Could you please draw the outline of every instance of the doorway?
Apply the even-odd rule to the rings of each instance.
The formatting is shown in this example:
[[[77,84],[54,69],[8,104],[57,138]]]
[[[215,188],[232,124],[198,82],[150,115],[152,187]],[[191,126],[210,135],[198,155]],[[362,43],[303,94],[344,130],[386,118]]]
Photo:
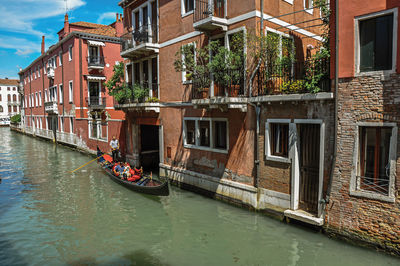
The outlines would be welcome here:
[[[320,166],[320,124],[300,124],[299,127],[299,168],[300,172],[299,189],[299,209],[303,210],[309,213],[316,215],[318,214],[319,184]]]
[[[140,159],[141,164],[145,169],[158,170],[159,166],[159,126],[153,125],[140,125],[140,140],[141,144]]]

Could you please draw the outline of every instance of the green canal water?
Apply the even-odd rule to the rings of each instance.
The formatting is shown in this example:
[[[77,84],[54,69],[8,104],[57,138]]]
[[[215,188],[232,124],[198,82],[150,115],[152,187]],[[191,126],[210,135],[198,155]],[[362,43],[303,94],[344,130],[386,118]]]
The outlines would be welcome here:
[[[13,132],[6,128],[0,128],[0,225],[0,265],[342,265],[400,265],[400,260],[375,251],[352,246],[301,227],[285,224],[265,216],[238,208],[173,187],[169,197],[149,197],[132,192],[111,181],[94,163],[73,174],[68,173],[92,158],[61,146]]]

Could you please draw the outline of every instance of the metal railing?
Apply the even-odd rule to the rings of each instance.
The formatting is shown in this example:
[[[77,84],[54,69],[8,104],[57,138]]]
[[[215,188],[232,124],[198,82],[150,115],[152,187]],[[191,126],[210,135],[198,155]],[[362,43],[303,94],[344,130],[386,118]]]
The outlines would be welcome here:
[[[202,75],[198,75],[194,74],[192,80],[192,99],[201,99],[208,98],[213,96],[218,97],[238,97],[245,96],[245,73],[244,69],[231,69],[222,73],[218,73],[218,79],[212,74],[206,73]],[[210,90],[212,83],[214,89],[214,93],[212,96]]]
[[[129,49],[133,48],[143,43],[158,43],[158,25],[154,23],[155,24],[149,24],[143,25],[135,29],[131,32],[129,32],[121,36],[121,51],[125,51]]]
[[[329,59],[320,59],[316,60],[310,60],[302,62],[289,62],[274,64],[268,64],[258,69],[256,83],[257,81],[257,92],[253,91],[253,96],[260,95],[283,94],[303,93],[320,91],[325,92],[330,91],[330,63]]]
[[[368,191],[373,192],[384,195],[388,195],[389,193],[389,183],[390,179],[388,177],[384,176],[384,177],[380,176],[379,178],[370,177],[362,176],[357,176],[356,179],[357,185],[357,189],[360,190]]]
[[[91,97],[86,97],[86,101],[89,107],[94,108],[105,108],[106,106],[106,97],[99,97],[89,96]]]
[[[193,22],[197,22],[209,17],[213,17],[211,16],[217,17],[224,18],[225,9],[224,4],[225,0],[211,0],[210,2],[207,0],[196,0],[195,3],[195,7],[194,11]]]
[[[104,57],[102,56],[88,56],[87,58],[88,66],[91,67],[104,67],[105,62],[104,61]]]

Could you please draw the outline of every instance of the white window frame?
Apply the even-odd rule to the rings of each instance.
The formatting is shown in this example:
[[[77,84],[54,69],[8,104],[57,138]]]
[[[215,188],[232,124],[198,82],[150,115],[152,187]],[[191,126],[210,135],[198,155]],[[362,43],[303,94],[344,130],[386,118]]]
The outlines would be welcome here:
[[[396,69],[397,61],[397,50],[398,28],[398,7],[378,12],[366,15],[355,17],[354,22],[354,30],[355,36],[354,41],[355,41],[354,45],[355,49],[355,64],[354,68],[355,72],[355,76],[364,76],[368,75],[379,74],[385,76],[395,73]],[[366,20],[386,15],[390,15],[388,14],[393,14],[393,34],[392,65],[392,69],[388,70],[380,70],[376,71],[360,72],[360,36],[359,27],[360,21]]]
[[[58,87],[59,91],[59,103],[62,104],[63,104],[63,90],[62,92],[63,88],[63,84],[61,82],[61,85],[60,83]]]
[[[311,8],[307,7],[306,6],[306,0],[303,0],[303,3],[304,11],[312,15],[313,13],[314,7],[313,9],[314,5],[314,0],[310,0],[311,6]]]
[[[193,10],[186,12],[185,6],[184,3],[185,0],[181,0],[181,16],[184,17],[194,13],[194,11],[196,4],[196,0],[193,0]]]
[[[41,66],[38,66],[38,76],[40,79]]]
[[[185,84],[191,84],[192,82],[192,80],[188,80],[186,79],[186,75],[187,73],[185,69],[183,72],[182,70],[182,83]],[[181,50],[184,47],[191,45],[193,45],[194,49],[194,59],[196,64],[196,42],[192,42],[181,46]],[[185,55],[183,54],[185,53],[182,53],[181,58],[182,58],[182,62],[184,62]]]
[[[73,131],[73,125],[74,127],[73,117],[69,117],[70,127],[70,132],[72,135]]]
[[[271,129],[270,124],[287,124],[289,127],[289,134],[288,138],[290,137],[291,119],[267,119],[266,123],[265,124],[265,152],[266,160],[286,163],[290,163],[289,152],[290,146],[289,144],[288,150],[288,157],[277,156],[271,154],[271,142],[270,138],[271,134]],[[288,142],[289,143],[289,139]]]
[[[60,116],[59,119],[60,120],[59,129],[60,132],[64,132],[64,117],[62,116]]]
[[[397,148],[397,144],[398,128],[396,123],[382,122],[360,122],[356,124],[355,137],[355,142],[353,153],[353,167],[351,175],[350,188],[350,195],[360,197],[394,203],[396,199],[395,194],[396,165]],[[359,133],[360,127],[392,127],[392,135],[390,141],[389,154],[390,168],[389,191],[388,196],[384,195],[371,191],[361,190],[357,188],[357,177],[359,169],[358,170],[359,155],[359,144],[360,138]]]
[[[73,80],[70,80],[68,84],[70,85],[68,85],[69,95],[69,103],[73,103]]]
[[[97,119],[95,120],[89,119],[88,122],[88,138],[91,139],[108,143],[108,123],[107,126],[106,137],[104,138],[105,139],[101,138],[102,132],[101,119]],[[96,138],[91,137],[92,133],[93,126],[94,122],[93,124],[94,121],[97,128],[97,134]]]
[[[39,93],[39,106],[42,106],[42,97],[41,99],[42,95],[40,90]]]
[[[37,107],[39,106],[38,97],[38,92],[35,92],[34,97],[34,106]]]
[[[60,50],[59,55],[59,66],[62,66],[62,53]]]
[[[196,149],[214,152],[227,154],[229,150],[229,123],[228,118],[220,118],[200,117],[184,117],[183,122],[183,133],[182,131],[183,139],[183,146],[186,148]],[[213,123],[215,121],[221,121],[226,122],[226,137],[227,145],[226,149],[220,149],[214,148],[213,124]],[[209,121],[210,125],[210,147],[200,146],[200,129],[199,124],[200,126],[200,121]],[[195,144],[187,144],[186,136],[187,134],[186,121],[195,121]]]
[[[72,47],[74,46],[70,45],[69,45],[68,49],[69,57],[69,61],[72,61],[73,51]]]
[[[288,3],[292,5],[293,5],[293,0],[283,0],[283,1]]]

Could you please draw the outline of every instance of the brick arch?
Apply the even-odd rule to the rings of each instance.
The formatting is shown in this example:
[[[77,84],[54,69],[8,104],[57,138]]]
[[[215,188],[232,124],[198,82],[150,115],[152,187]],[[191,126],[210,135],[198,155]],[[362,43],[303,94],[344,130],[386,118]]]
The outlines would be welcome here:
[[[357,121],[374,120],[387,121],[400,123],[400,119],[394,116],[375,112],[371,112],[371,113],[364,114],[360,114],[356,116],[355,120]]]

